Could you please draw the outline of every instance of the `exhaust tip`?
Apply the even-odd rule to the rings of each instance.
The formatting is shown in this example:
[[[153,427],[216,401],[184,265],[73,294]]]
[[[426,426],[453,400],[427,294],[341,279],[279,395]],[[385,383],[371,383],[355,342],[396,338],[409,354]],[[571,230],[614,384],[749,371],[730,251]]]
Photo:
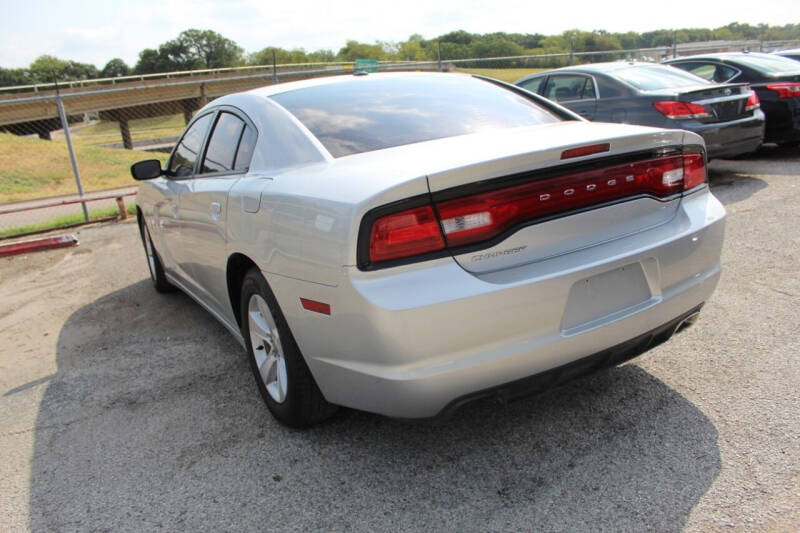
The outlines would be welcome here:
[[[695,324],[699,318],[700,312],[696,311],[685,318],[680,322],[679,322],[674,331],[673,334],[677,333]]]

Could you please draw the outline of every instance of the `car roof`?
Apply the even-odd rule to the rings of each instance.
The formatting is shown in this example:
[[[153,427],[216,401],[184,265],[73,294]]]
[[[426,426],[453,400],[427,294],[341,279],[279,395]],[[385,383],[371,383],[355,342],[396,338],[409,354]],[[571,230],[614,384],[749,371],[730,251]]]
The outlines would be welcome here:
[[[613,61],[615,62],[596,63],[563,67],[540,72],[532,74],[518,80],[514,83],[519,83],[534,78],[555,74],[568,73],[609,74],[619,70],[630,68],[661,66],[668,66],[657,63],[640,61]]]
[[[686,56],[672,59],[665,61],[668,63],[675,61],[707,59],[730,60],[734,61],[739,58],[750,56],[759,57],[761,56],[766,57],[771,57],[773,54],[769,54],[757,52],[722,52],[720,53],[711,53]]]
[[[773,52],[773,54],[782,55],[800,55],[800,48],[793,48],[795,49],[791,49],[781,50]]]

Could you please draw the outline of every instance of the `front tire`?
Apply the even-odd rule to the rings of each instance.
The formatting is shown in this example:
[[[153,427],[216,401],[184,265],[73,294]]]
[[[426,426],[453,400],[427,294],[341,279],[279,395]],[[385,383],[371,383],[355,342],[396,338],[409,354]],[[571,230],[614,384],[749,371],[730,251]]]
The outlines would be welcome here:
[[[148,267],[155,290],[160,293],[165,293],[172,292],[176,290],[175,286],[168,281],[164,272],[162,263],[154,246],[148,228],[143,218],[140,222],[140,233],[142,240],[148,263]]]
[[[245,276],[242,285],[240,301],[241,325],[250,363],[259,391],[273,416],[284,425],[297,428],[310,426],[327,418],[335,412],[336,408],[325,400],[303,358],[272,292],[258,269],[253,267]]]

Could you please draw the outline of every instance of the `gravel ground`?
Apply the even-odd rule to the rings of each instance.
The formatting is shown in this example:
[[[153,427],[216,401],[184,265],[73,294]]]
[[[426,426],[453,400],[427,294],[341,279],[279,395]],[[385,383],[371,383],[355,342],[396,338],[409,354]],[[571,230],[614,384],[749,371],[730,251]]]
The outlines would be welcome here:
[[[445,425],[404,423],[348,410],[326,424],[304,432],[277,426],[261,403],[241,348],[205,311],[181,294],[162,296],[152,291],[134,223],[82,229],[80,247],[0,259],[0,530],[299,530],[632,531],[723,530],[794,531],[800,524],[800,192],[800,155],[788,150],[771,149],[745,160],[712,162],[711,184],[729,210],[722,281],[695,326],[627,365],[586,378],[544,395],[503,406],[488,401],[466,407]]]

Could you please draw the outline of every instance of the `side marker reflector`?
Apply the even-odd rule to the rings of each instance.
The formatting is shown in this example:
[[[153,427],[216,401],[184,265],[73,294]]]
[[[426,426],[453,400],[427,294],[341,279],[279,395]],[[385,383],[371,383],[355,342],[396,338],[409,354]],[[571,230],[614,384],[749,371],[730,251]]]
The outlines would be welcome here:
[[[331,314],[330,304],[325,303],[304,298],[300,298],[300,301],[303,308],[307,310],[327,315]]]

